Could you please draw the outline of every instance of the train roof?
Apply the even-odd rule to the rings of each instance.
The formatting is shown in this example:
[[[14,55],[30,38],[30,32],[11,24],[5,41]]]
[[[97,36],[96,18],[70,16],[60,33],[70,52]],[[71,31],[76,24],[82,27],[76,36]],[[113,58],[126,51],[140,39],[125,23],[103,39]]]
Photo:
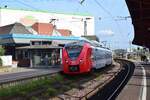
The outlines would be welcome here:
[[[65,43],[65,47],[72,46],[77,46],[75,45],[82,46],[86,43],[89,43],[92,47],[97,48],[102,48],[100,49],[111,51],[110,49],[102,46],[99,42],[95,41],[91,41],[87,39],[84,39],[79,41],[66,44]]]
[[[65,44],[65,47],[78,45],[79,46],[83,46],[84,42],[78,41],[77,42],[73,42]]]
[[[111,50],[109,48],[105,47],[103,47],[101,43],[97,41],[93,40],[91,41],[87,39],[83,40],[83,41],[90,44],[91,46],[96,47],[102,48],[107,50]]]
[[[101,47],[97,47],[97,49],[106,50],[104,51],[113,52],[109,49]]]

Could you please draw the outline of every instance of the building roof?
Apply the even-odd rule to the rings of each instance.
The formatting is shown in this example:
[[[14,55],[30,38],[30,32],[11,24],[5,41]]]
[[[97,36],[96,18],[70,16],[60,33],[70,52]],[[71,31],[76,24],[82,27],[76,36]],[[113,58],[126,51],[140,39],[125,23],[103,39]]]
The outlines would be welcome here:
[[[53,25],[49,23],[36,23],[32,26],[34,29],[35,30],[41,34],[32,34],[32,31],[34,30],[27,30],[30,29],[26,27],[20,23],[15,23],[13,24],[12,24],[0,27],[0,43],[3,44],[17,44],[15,43],[20,44],[20,43],[23,44],[30,44],[30,41],[39,39],[40,40],[54,40],[58,42],[59,42],[59,44],[65,43],[73,41],[78,41],[83,39],[84,38],[74,36],[70,36],[71,31],[64,29],[64,30],[62,29],[58,31],[59,30],[55,29]],[[61,33],[65,36],[62,36],[60,32],[63,32]]]
[[[9,44],[21,44],[19,43],[24,44],[30,44],[30,41],[37,40],[47,40],[45,41],[50,40],[48,41],[56,40],[54,41],[59,42],[59,44],[65,44],[65,43],[83,40],[84,39],[80,37],[70,36],[52,36],[42,35],[28,34],[0,34],[0,44],[4,44],[2,45]]]
[[[134,28],[134,35],[135,33],[133,43],[134,44],[147,47],[150,48],[150,0],[126,0],[126,1],[129,11],[131,15],[132,21]]]
[[[51,48],[61,49],[63,47],[57,46],[45,45],[31,45],[33,46],[28,46],[18,47],[15,49],[53,49]]]
[[[33,23],[32,27],[38,34],[45,35],[52,35],[53,33],[54,28],[53,24],[49,23],[38,23],[38,22],[34,24]]]
[[[59,33],[63,36],[71,36],[72,35],[70,30],[66,29],[57,29]]]
[[[27,30],[25,26],[20,23],[15,23],[13,24],[12,24],[0,27],[0,34],[14,34],[12,33],[18,34],[22,33],[23,34],[33,34]]]
[[[25,39],[42,39],[55,40],[82,40],[83,38],[75,36],[53,36],[41,35],[27,34],[3,34],[1,35],[0,33],[0,39],[4,39],[13,38],[18,38],[22,39],[20,38]]]
[[[40,23],[38,22],[34,24],[33,23],[32,27],[38,34],[43,35],[56,36],[71,36],[72,35],[70,30],[66,29],[56,29],[56,28],[53,24],[49,23]]]

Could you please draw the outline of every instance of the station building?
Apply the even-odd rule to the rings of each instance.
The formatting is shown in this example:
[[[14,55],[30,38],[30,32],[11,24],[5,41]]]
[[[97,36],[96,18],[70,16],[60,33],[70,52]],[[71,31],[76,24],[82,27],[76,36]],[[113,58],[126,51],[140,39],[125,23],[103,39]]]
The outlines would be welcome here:
[[[38,11],[24,10],[18,9],[0,8],[0,45],[2,45],[5,49],[5,54],[8,55],[12,55],[13,60],[18,62],[18,66],[39,67],[49,67],[55,65],[60,65],[62,60],[61,54],[62,52],[62,48],[64,45],[66,43],[83,40],[82,36],[84,35],[89,36],[87,35],[93,36],[94,34],[94,17],[88,14],[77,14],[55,13],[51,13],[43,11]]]
[[[70,31],[71,30],[63,29],[60,30],[55,28],[54,25],[53,25],[49,23],[37,23],[33,24],[32,28],[25,27],[23,24],[19,23],[15,23],[13,24],[12,24],[0,27],[0,41],[1,45],[5,48],[6,52],[4,53],[7,55],[12,55],[13,59],[13,60],[18,61],[18,66],[22,66],[39,67],[46,67],[56,65],[60,65],[62,57],[61,56],[62,50],[61,50],[64,44],[67,43],[71,42],[78,41],[82,40],[83,38],[75,36],[72,36],[72,35]],[[33,34],[33,30],[35,32],[37,32],[37,34]]]

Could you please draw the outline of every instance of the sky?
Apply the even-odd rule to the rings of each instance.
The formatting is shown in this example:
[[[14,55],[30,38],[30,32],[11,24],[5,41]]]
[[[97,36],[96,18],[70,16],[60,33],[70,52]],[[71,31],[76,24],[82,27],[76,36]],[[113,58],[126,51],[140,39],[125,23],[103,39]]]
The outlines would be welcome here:
[[[99,37],[100,41],[105,41],[107,46],[111,48],[112,49],[121,48],[125,49],[130,48],[131,41],[133,40],[134,35],[134,31],[131,19],[130,18],[126,18],[126,20],[124,17],[130,16],[128,9],[126,5],[125,0],[84,0],[84,1],[81,5],[80,2],[81,0],[0,0],[0,7],[4,7],[6,4],[8,8],[14,8],[34,10],[42,10],[51,12],[55,12],[74,13],[86,13],[90,14],[95,17],[95,34]]]

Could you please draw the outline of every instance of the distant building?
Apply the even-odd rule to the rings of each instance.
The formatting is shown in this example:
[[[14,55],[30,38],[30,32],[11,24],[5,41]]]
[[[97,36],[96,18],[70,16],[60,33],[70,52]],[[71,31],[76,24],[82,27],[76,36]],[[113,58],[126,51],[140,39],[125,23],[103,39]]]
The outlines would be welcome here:
[[[115,49],[114,51],[113,49],[113,54],[114,58],[126,58],[127,50],[123,49]]]
[[[75,36],[89,35],[93,35],[95,34],[94,29],[94,17],[88,14],[77,14],[59,13],[53,13],[42,11],[36,11],[28,10],[16,9],[4,8],[0,8],[0,26],[3,26],[12,24],[18,22],[16,23],[21,23],[25,26],[30,27],[32,26],[36,31],[39,31],[39,33],[46,34],[50,30],[46,30],[43,32],[44,29],[45,28],[55,28],[52,25],[48,26],[45,24],[41,24],[42,23],[50,23],[54,25],[57,29],[66,29],[64,30],[58,30],[58,31],[63,33],[61,34],[67,35],[71,34],[70,33]],[[39,25],[45,27],[37,30],[37,28]],[[68,32],[65,34],[64,33],[64,32]],[[36,35],[36,32],[35,33]]]
[[[41,67],[47,67],[58,64],[61,64],[61,50],[64,44],[66,43],[78,41],[83,40],[81,36],[85,35],[95,40],[96,38],[94,35],[94,17],[88,14],[71,14],[57,13],[53,13],[38,11],[20,10],[16,9],[0,8],[0,43],[5,49],[6,50],[5,54],[8,55],[12,55],[13,59],[18,61],[18,65],[20,66]]]
[[[31,26],[32,27],[27,27],[20,23],[15,23],[13,24],[12,24],[0,27],[0,43],[5,49],[5,55],[12,55],[13,59],[18,61],[18,65],[21,66],[40,67],[47,67],[58,64],[61,64],[61,50],[64,44],[66,43],[78,41],[82,40],[82,38],[80,37],[72,36],[70,30],[62,29],[56,29],[55,26],[49,23],[36,23]],[[49,60],[46,62],[44,61],[45,57]]]

